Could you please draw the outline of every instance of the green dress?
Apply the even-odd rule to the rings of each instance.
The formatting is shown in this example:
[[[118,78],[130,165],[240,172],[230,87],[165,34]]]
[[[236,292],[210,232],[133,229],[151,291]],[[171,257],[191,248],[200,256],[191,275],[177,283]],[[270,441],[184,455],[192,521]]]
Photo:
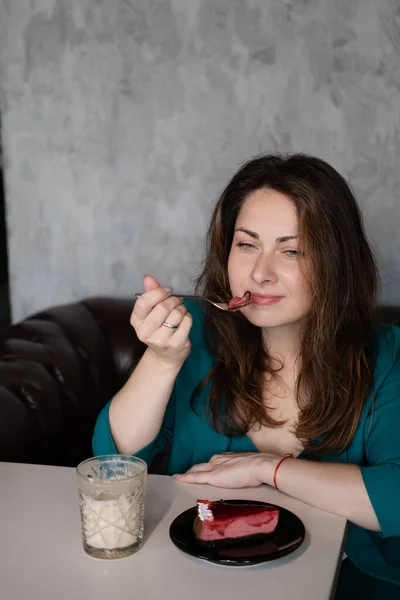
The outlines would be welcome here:
[[[400,599],[400,563],[400,328],[392,326],[382,326],[375,329],[372,343],[376,358],[374,376],[374,404],[372,404],[372,394],[368,397],[355,435],[349,447],[341,454],[323,456],[322,461],[360,464],[363,480],[381,527],[381,533],[369,531],[350,523],[345,550],[354,568],[358,573],[365,574],[383,581],[399,595],[393,596]],[[149,463],[170,443],[166,474],[183,473],[195,464],[208,461],[214,454],[228,452],[257,452],[257,449],[248,436],[229,437],[216,432],[211,427],[202,408],[206,407],[210,384],[206,386],[196,400],[196,412],[192,411],[190,399],[192,392],[199,382],[210,372],[214,359],[206,349],[203,333],[204,316],[200,306],[195,302],[187,300],[186,305],[193,317],[193,324],[190,337],[192,344],[191,352],[178,374],[165,414],[161,429],[155,440],[135,454]],[[96,423],[93,439],[93,450],[95,455],[118,452],[111,435],[108,414],[110,402],[101,411]],[[390,599],[390,594],[369,596],[372,588],[366,581],[365,593],[361,594],[359,581],[356,590],[363,599],[369,598]],[[305,455],[299,455],[304,459],[313,459]]]

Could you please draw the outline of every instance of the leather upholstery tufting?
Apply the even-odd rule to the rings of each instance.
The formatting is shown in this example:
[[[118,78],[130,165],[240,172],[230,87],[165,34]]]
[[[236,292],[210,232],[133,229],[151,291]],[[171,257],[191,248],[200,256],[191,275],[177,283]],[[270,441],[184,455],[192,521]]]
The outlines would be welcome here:
[[[144,346],[137,338],[129,322],[133,301],[95,298],[72,304],[54,307],[34,315],[11,328],[0,344],[0,460],[74,466],[92,454],[91,441],[95,420],[102,407],[124,383],[144,350]]]

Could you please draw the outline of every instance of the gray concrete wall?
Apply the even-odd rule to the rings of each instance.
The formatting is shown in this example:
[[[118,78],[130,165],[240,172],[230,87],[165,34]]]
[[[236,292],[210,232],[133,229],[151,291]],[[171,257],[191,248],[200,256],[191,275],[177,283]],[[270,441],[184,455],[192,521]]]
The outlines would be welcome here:
[[[17,320],[40,308],[96,294],[131,295],[142,287],[142,273],[151,272],[181,292],[187,290],[198,266],[210,210],[223,186],[240,163],[258,152],[273,150],[308,151],[329,161],[349,178],[357,192],[381,264],[384,283],[383,300],[391,304],[400,303],[400,4],[396,0],[81,0],[0,0],[0,96],[3,125],[13,319]]]

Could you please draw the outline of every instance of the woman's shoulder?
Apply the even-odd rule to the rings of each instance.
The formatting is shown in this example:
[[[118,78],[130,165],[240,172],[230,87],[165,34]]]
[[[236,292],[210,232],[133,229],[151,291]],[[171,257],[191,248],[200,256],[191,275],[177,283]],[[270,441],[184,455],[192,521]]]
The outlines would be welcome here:
[[[394,384],[400,388],[400,327],[392,325],[379,325],[374,328],[372,338],[372,347],[374,359],[374,388],[376,393],[382,386]]]
[[[393,325],[384,324],[374,327],[372,337],[372,346],[376,362],[376,367],[380,367],[398,362],[400,355],[400,327]]]

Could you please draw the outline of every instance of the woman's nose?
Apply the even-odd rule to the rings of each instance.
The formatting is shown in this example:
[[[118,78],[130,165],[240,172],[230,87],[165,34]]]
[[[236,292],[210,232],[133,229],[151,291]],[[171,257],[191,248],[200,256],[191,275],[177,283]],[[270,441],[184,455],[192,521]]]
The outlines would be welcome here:
[[[262,255],[258,257],[258,258],[254,266],[251,276],[255,283],[259,285],[263,284],[265,282],[277,282],[277,276],[274,264],[273,257],[270,255]]]

